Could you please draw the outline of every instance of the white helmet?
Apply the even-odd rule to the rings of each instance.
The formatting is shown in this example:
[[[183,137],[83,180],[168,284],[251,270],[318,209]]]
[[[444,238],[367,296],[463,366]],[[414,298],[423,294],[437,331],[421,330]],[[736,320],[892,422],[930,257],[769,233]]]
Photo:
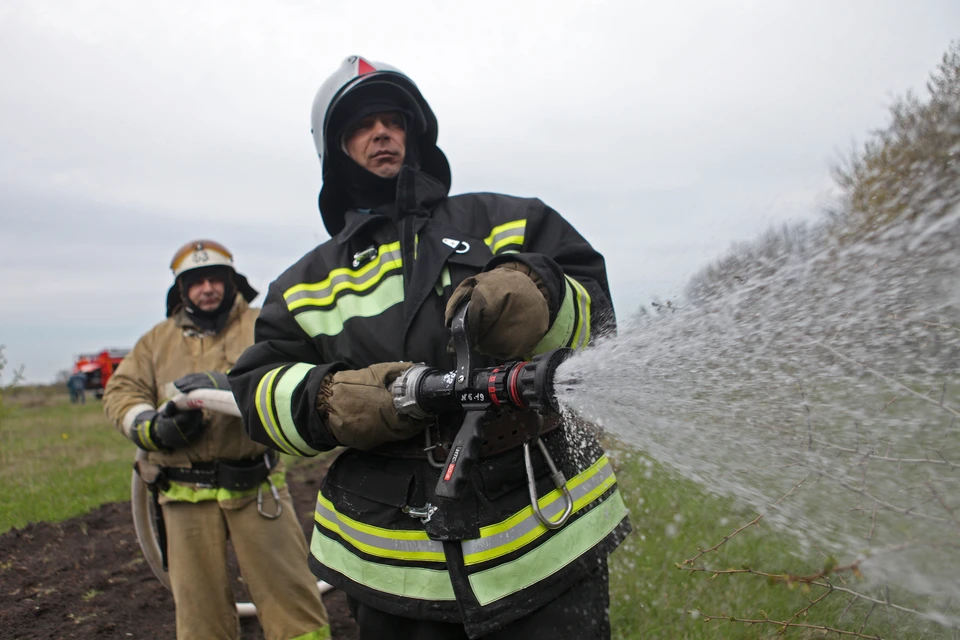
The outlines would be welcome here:
[[[340,66],[320,87],[313,102],[311,118],[311,130],[321,166],[324,183],[319,203],[326,227],[333,236],[343,227],[343,214],[348,205],[343,193],[329,179],[333,170],[331,155],[340,149],[341,140],[336,139],[351,116],[368,103],[386,100],[403,106],[414,121],[407,126],[415,129],[421,170],[439,180],[449,188],[451,180],[449,164],[437,145],[438,127],[436,117],[414,82],[398,69],[386,63],[370,61],[355,55],[346,58]]]
[[[169,317],[179,309],[182,303],[179,282],[180,278],[186,273],[194,270],[218,267],[228,269],[231,274],[232,284],[249,303],[256,298],[258,292],[252,287],[244,276],[236,272],[232,253],[223,245],[215,241],[204,239],[187,242],[178,249],[170,263],[170,268],[174,276],[174,283],[168,291],[167,298],[167,316]]]

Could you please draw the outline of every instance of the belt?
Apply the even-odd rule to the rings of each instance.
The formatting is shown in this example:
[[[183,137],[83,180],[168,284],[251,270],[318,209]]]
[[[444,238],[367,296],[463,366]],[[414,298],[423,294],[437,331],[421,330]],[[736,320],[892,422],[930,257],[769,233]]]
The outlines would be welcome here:
[[[209,488],[221,488],[233,491],[242,491],[256,488],[267,479],[271,471],[278,464],[278,453],[269,451],[259,458],[242,460],[218,460],[194,463],[191,468],[171,467],[162,467],[162,473],[166,479],[179,482],[192,483]]]
[[[506,411],[484,427],[484,439],[479,454],[481,458],[491,457],[520,446],[538,437],[555,430],[561,423],[560,416],[549,416],[544,418],[532,412]],[[386,443],[370,450],[369,453],[394,457],[409,458],[426,458],[430,452],[435,460],[444,461],[458,429],[444,429],[433,423],[427,429],[431,446],[426,448],[422,439],[414,438],[403,441]]]

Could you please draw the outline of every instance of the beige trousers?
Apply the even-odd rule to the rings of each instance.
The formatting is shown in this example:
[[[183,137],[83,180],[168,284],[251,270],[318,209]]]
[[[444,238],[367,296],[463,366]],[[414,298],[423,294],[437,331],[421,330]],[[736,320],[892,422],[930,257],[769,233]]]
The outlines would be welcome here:
[[[266,640],[321,639],[329,637],[327,617],[313,576],[307,565],[308,548],[287,490],[284,486],[280,491],[283,508],[279,518],[272,520],[260,515],[254,498],[239,505],[226,506],[214,500],[195,503],[173,502],[162,505],[167,535],[169,574],[176,607],[177,640],[236,640],[239,636],[239,622],[227,568],[227,538],[231,539],[241,573],[257,612]],[[276,511],[276,504],[269,494],[264,497],[263,510],[270,515]]]

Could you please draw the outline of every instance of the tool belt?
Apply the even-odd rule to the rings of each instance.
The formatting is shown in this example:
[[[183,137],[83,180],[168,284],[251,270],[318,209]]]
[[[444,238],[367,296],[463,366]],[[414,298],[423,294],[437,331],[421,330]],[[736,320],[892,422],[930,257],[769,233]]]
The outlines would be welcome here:
[[[210,462],[196,462],[191,468],[173,467],[163,467],[160,472],[166,480],[187,483],[193,483],[205,488],[221,488],[233,491],[243,491],[256,488],[267,479],[271,471],[278,463],[278,453],[269,451],[259,458],[243,460],[217,460]]]
[[[560,417],[555,415],[543,417],[533,412],[506,411],[484,427],[484,441],[480,450],[480,458],[488,458],[520,446],[556,429],[561,423]],[[369,453],[394,457],[423,459],[430,455],[435,460],[445,460],[459,427],[459,421],[455,421],[456,425],[445,429],[434,423],[426,428],[426,441],[429,445],[425,446],[423,439],[415,438],[404,441],[386,443],[370,450]]]

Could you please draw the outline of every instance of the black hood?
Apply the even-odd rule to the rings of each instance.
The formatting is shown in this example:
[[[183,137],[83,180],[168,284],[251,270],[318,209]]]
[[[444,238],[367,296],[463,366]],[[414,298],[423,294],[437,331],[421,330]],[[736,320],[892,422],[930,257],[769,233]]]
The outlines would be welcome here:
[[[239,292],[248,303],[253,301],[258,296],[258,291],[251,286],[246,277],[234,271],[232,279],[236,292]],[[183,303],[178,282],[176,280],[168,291],[166,301],[166,317],[171,317],[183,307]]]
[[[372,208],[377,205],[370,202],[356,202],[347,185],[349,179],[351,184],[358,184],[348,177],[336,175],[327,175],[319,195],[318,204],[324,224],[331,237],[335,236],[344,228],[344,215],[350,208]],[[450,167],[445,155],[436,145],[421,138],[419,147],[417,150],[419,158],[419,171],[433,178],[440,183],[448,195],[452,181]],[[378,181],[390,182],[395,200],[397,179],[389,179],[380,178],[360,167],[341,151],[335,151],[330,154],[335,163],[334,156],[338,154],[354,165],[356,169],[344,170],[344,174],[361,171]],[[362,180],[375,181],[365,176]]]

